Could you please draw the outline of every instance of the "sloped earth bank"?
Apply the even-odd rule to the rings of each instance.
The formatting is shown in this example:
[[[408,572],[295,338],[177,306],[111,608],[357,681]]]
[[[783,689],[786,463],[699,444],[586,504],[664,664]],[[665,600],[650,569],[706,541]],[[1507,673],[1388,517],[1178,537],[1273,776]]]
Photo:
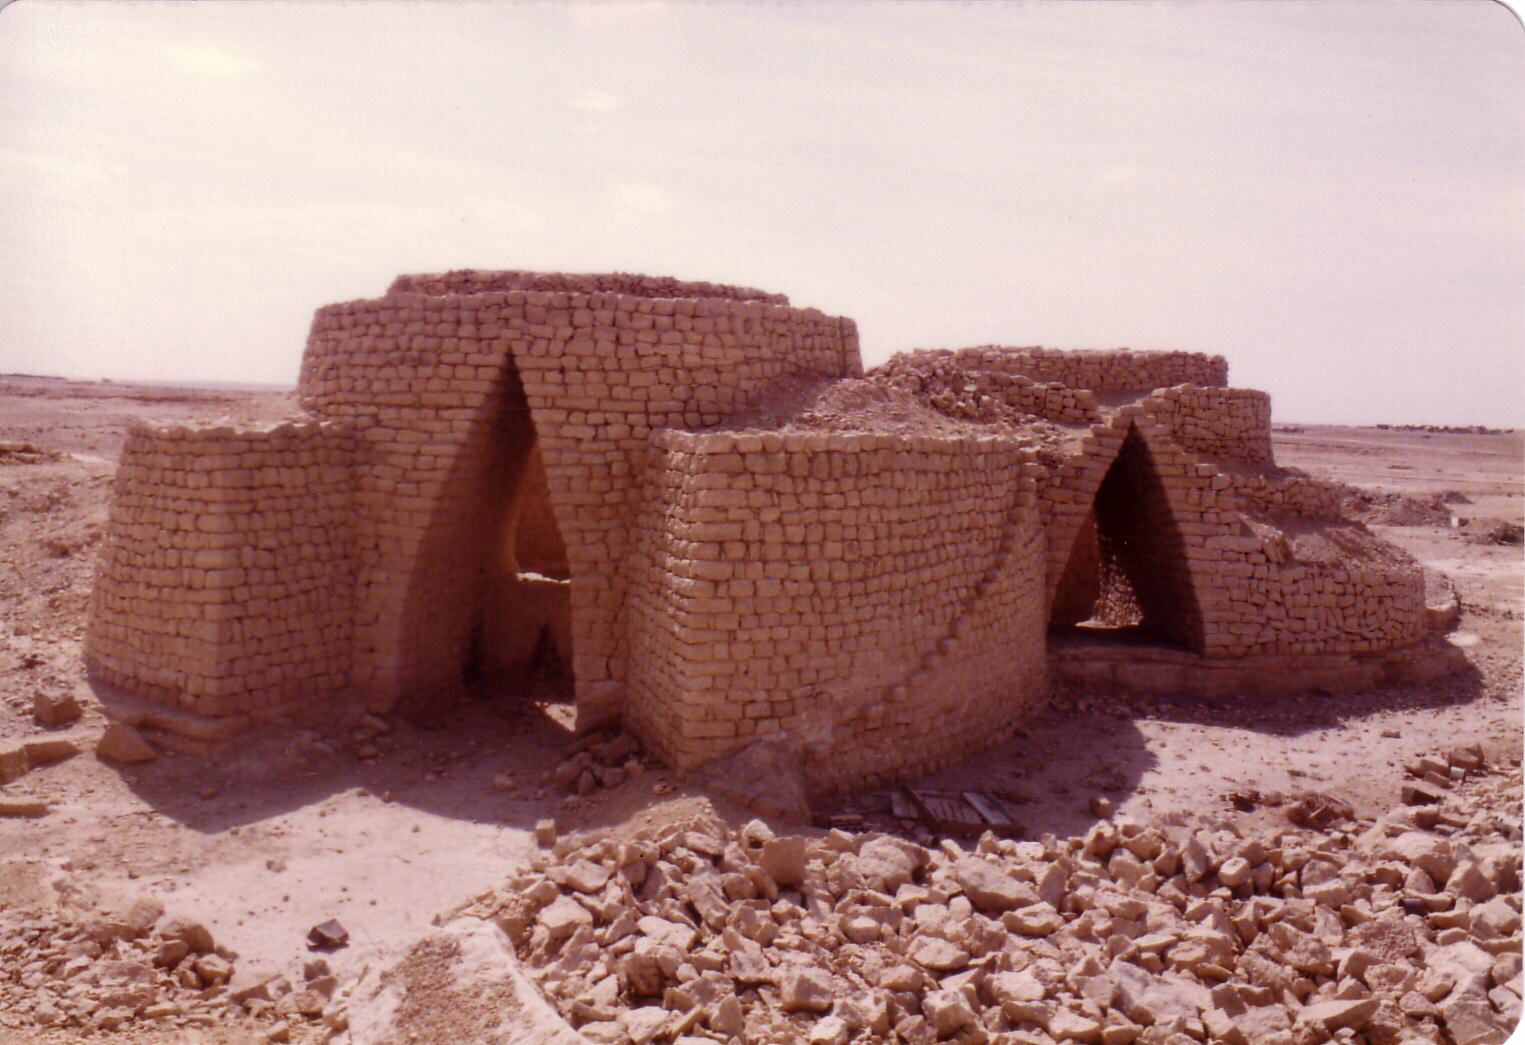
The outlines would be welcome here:
[[[0,824],[0,1041],[50,1041],[548,1041],[658,1033],[704,1038],[737,1016],[766,1040],[863,1039],[946,1030],[970,1012],[986,1031],[964,1022],[944,1040],[1125,1039],[1265,1041],[1285,1021],[1292,1037],[1380,1037],[1385,1027],[1421,1040],[1501,1041],[1517,988],[1522,567],[1519,549],[1470,539],[1499,521],[1521,521],[1521,436],[1313,428],[1276,434],[1279,462],[1386,494],[1451,505],[1477,524],[1372,527],[1454,579],[1465,604],[1453,641],[1472,657],[1476,673],[1378,693],[1269,699],[1124,698],[1105,692],[1065,693],[1021,735],[926,782],[999,791],[1020,808],[1028,834],[1013,844],[942,839],[892,818],[883,792],[846,803],[863,828],[849,837],[782,822],[748,827],[752,815],[613,745],[577,763],[569,711],[550,678],[495,692],[424,722],[338,720],[279,727],[200,754],[178,752],[152,731],[153,761],[114,764],[94,754],[107,723],[80,663],[92,554],[125,421],[129,418],[275,420],[293,407],[286,394],[0,377],[0,803]],[[79,699],[79,719],[48,727],[33,715],[36,696]],[[1438,806],[1403,806],[1408,763],[1444,793]],[[349,933],[345,947],[310,951],[307,930],[334,917]],[[956,876],[989,873],[1016,906],[1000,911]],[[798,885],[765,871],[780,846],[805,859]],[[1476,742],[1485,761],[1445,788],[1453,755]],[[557,850],[536,848],[535,823],[554,816],[564,840]],[[909,867],[909,884],[863,880],[880,861]],[[1306,828],[1288,818],[1346,811],[1350,818]],[[825,975],[833,1006],[820,1012],[816,974]]]

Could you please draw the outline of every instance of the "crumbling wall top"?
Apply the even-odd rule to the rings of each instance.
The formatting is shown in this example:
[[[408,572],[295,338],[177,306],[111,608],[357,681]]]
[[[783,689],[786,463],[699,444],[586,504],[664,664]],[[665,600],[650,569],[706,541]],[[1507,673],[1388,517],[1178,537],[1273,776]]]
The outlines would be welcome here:
[[[562,273],[515,270],[486,270],[464,269],[443,273],[398,275],[388,290],[388,295],[411,292],[439,296],[515,290],[584,293],[611,292],[634,297],[665,298],[705,298],[760,302],[788,306],[787,295],[770,293],[759,289],[700,281],[684,281],[665,276],[652,276],[630,273]]]
[[[1146,394],[1157,389],[1186,383],[1206,388],[1223,388],[1228,383],[1228,365],[1224,356],[1173,350],[1091,349],[1063,350],[1038,346],[1018,347],[986,345],[960,349],[921,349],[908,354],[909,366],[945,358],[968,370],[989,370],[1023,376],[1039,382],[1050,382],[1103,394],[1131,393]]]

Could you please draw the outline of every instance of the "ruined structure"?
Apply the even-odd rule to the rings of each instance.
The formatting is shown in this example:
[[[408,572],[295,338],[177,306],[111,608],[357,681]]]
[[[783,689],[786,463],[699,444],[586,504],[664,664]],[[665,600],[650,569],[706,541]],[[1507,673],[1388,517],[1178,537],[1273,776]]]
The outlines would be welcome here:
[[[571,668],[580,728],[622,721],[668,764],[692,767],[768,737],[797,748],[812,789],[830,790],[931,768],[1000,739],[1044,701],[1050,676],[1115,685],[1184,688],[1371,685],[1395,673],[1427,632],[1424,581],[1418,564],[1339,517],[1340,489],[1274,468],[1267,395],[1228,387],[1225,360],[1191,353],[984,348],[907,354],[864,376],[854,324],[752,289],[633,276],[473,272],[399,277],[384,297],[319,308],[299,375],[302,416],[272,428],[135,426],[128,434],[95,584],[86,658],[96,680],[200,715],[249,720],[356,699],[375,711],[429,708],[471,684],[556,656]]]

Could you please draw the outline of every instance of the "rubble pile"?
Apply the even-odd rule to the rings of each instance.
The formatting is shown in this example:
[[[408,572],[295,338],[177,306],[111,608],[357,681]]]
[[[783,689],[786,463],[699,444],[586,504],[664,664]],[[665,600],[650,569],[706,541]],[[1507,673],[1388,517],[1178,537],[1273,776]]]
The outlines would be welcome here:
[[[645,768],[639,740],[627,733],[605,731],[591,734],[579,740],[572,748],[570,754],[548,774],[547,780],[561,790],[581,796],[589,794],[596,790],[618,787],[631,777],[643,772]]]
[[[947,838],[928,848],[889,834],[779,836],[757,819],[734,831],[715,820],[690,820],[623,841],[562,839],[501,891],[481,898],[466,913],[497,920],[547,999],[589,1042],[787,1041],[1237,1043],[1504,1041],[1520,1013],[1520,773],[1490,770],[1473,748],[1417,761],[1402,805],[1374,822],[1303,817],[1323,830],[1282,823],[1254,834],[1233,820],[1099,821],[1082,837],[1017,841],[986,834],[969,847]]]
[[[342,993],[322,958],[309,961],[301,983],[294,985],[284,977],[251,972],[238,966],[236,953],[216,945],[208,928],[196,921],[164,915],[163,905],[153,898],[141,898],[113,912],[74,918],[15,908],[0,914],[0,1026],[53,1028],[69,1036],[141,1029],[174,1033],[227,1025],[230,1020],[252,1021],[267,1041],[310,1040],[325,1037],[347,1026]]]
[[[1099,420],[1092,395],[1059,385],[1046,384],[1015,374],[975,368],[950,356],[931,353],[900,354],[868,372],[867,379],[911,394],[949,418],[996,426],[1027,436],[1042,446],[1060,442],[1066,437],[1062,424],[1088,423]]]

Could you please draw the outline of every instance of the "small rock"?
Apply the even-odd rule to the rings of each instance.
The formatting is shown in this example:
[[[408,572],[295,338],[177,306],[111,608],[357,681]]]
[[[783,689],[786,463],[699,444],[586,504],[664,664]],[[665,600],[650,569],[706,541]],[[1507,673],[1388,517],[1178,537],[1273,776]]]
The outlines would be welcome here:
[[[946,971],[963,968],[969,961],[969,952],[946,940],[928,935],[918,935],[913,939],[906,952],[908,957],[922,967],[936,971]]]
[[[688,925],[654,916],[642,916],[636,924],[642,934],[660,944],[672,947],[683,953],[688,952],[694,945],[697,935],[696,931]]]
[[[165,940],[178,940],[184,942],[193,953],[203,954],[211,952],[215,946],[211,932],[202,924],[185,918],[173,917],[159,924],[159,935]]]
[[[1237,856],[1224,861],[1220,866],[1218,872],[1219,881],[1224,885],[1232,889],[1237,888],[1249,881],[1252,868],[1248,860]]]
[[[228,981],[232,973],[232,966],[228,961],[217,955],[213,954],[197,958],[192,967],[203,985],[209,987],[219,985]]]
[[[568,896],[560,895],[539,913],[539,921],[545,928],[553,941],[569,937],[580,926],[592,924],[592,915],[587,909]]]
[[[137,729],[123,722],[113,722],[107,728],[97,743],[95,751],[98,758],[107,761],[121,763],[139,763],[157,759],[157,753]]]
[[[1427,805],[1436,804],[1442,801],[1444,797],[1443,793],[1434,787],[1423,783],[1414,782],[1404,784],[1401,789],[1401,800],[1406,805]]]
[[[975,1021],[975,1014],[961,991],[946,989],[928,993],[922,1000],[922,1010],[939,1038],[949,1037]]]
[[[1046,1025],[1049,1034],[1058,1041],[1100,1042],[1102,1035],[1102,1024],[1097,1020],[1062,1007],[1056,1010]]]
[[[710,1028],[719,1033],[729,1035],[738,1035],[744,1026],[744,1013],[738,998],[733,994],[728,994],[711,1009],[707,1022]]]
[[[127,908],[118,911],[107,920],[113,934],[121,940],[135,940],[147,934],[163,915],[164,909],[162,904],[154,899],[146,897],[133,901]]]
[[[1377,1009],[1380,1000],[1377,996],[1358,999],[1326,1001],[1307,1006],[1298,1013],[1298,1022],[1321,1028],[1330,1033],[1345,1027],[1357,1030],[1366,1023]]]
[[[30,767],[27,753],[23,747],[17,747],[6,749],[0,749],[0,784],[10,783],[25,775]]]
[[[535,826],[535,836],[537,844],[542,847],[549,847],[554,845],[557,839],[557,827],[555,819],[540,819]]]
[[[81,717],[82,709],[75,695],[67,693],[51,693],[40,690],[34,694],[33,713],[34,717],[39,724],[51,728],[72,724]]]
[[[155,965],[166,967],[174,965],[190,952],[190,948],[183,940],[173,939],[161,940],[153,960]]]
[[[1040,902],[1014,911],[1008,911],[1002,916],[1001,923],[1009,930],[1032,936],[1045,936],[1053,932],[1064,924],[1062,916],[1049,904]]]
[[[620,1013],[620,1021],[625,1033],[635,1045],[646,1045],[660,1035],[667,1025],[669,1014],[659,1006],[643,1006],[635,1009],[626,1010]]]
[[[834,999],[830,975],[823,969],[805,966],[791,966],[784,971],[780,985],[780,1001],[784,1012],[806,1011],[827,1012],[832,1006]]]
[[[23,745],[29,767],[34,768],[62,761],[77,755],[79,751],[77,744],[69,738],[61,737],[27,741]]]
[[[892,894],[902,885],[910,882],[920,862],[917,848],[898,839],[883,837],[870,840],[860,847],[854,866],[868,887]]]
[[[18,798],[0,797],[0,818],[12,817],[25,818],[41,817],[47,814],[50,805],[46,800],[27,798]]]
[[[348,942],[348,932],[337,920],[332,919],[311,928],[307,936],[307,943],[310,949],[321,950],[331,950],[345,947]]]
[[[798,885],[804,878],[806,855],[806,840],[800,836],[787,836],[769,840],[763,844],[759,857],[760,865],[773,881],[782,886]]]
[[[808,1045],[845,1045],[849,1040],[850,1031],[846,1022],[839,1016],[829,1016],[816,1022],[812,1027],[806,1040]]]
[[[1040,902],[1034,887],[1007,874],[998,866],[976,856],[969,856],[956,860],[951,869],[951,873],[971,902],[982,911],[1006,912],[1020,907],[1025,908]]]
[[[587,894],[600,891],[610,878],[610,871],[601,865],[588,860],[579,860],[560,871],[560,880],[564,886],[578,892]]]

